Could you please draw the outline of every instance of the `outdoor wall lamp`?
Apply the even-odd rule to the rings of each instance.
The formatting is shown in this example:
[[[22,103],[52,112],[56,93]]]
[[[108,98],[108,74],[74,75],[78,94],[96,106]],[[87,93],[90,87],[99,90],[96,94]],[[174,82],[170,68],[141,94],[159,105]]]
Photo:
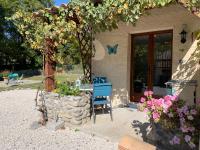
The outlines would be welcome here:
[[[185,23],[183,26],[183,29],[180,34],[181,36],[181,43],[183,43],[183,45],[186,41],[187,31],[186,33],[185,29],[187,25]]]

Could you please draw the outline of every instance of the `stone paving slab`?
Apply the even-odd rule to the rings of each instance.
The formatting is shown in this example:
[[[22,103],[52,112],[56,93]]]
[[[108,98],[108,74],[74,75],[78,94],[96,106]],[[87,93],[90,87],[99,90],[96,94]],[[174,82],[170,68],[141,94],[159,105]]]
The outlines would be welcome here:
[[[113,123],[110,118],[110,114],[98,114],[96,117],[96,121],[95,125],[93,122],[93,118],[91,118],[90,122],[89,122],[81,127],[80,128],[81,131],[103,137],[105,137],[110,140],[114,142],[118,142],[124,135],[129,135],[137,138],[141,140],[143,140],[143,138],[147,132],[148,131],[144,131],[149,125],[149,123],[146,117],[145,113],[137,111],[137,107],[133,108],[117,108],[113,109]]]

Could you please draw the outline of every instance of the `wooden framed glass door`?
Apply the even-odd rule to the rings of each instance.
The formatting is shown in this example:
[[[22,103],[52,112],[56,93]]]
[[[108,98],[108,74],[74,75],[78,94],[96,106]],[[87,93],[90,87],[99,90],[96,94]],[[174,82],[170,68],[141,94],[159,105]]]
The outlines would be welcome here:
[[[172,36],[173,38],[172,30],[168,30],[166,31],[162,31],[145,33],[137,34],[132,35],[131,66],[131,77],[130,81],[131,95],[131,101],[139,101],[140,98],[143,94],[145,90],[152,90],[155,94],[157,96],[162,96],[166,94],[165,83],[166,82],[171,79],[172,61]]]

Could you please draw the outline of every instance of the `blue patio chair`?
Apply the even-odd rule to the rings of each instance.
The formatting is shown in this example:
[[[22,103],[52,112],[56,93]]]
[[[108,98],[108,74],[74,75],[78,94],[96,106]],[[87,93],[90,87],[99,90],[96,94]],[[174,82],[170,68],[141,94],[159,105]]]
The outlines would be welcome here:
[[[100,83],[107,83],[108,82],[106,77],[100,76],[94,76],[92,80],[93,80],[93,84]]]
[[[92,105],[93,119],[95,124],[96,117],[95,106],[99,105],[103,105],[103,106],[105,105],[107,109],[107,105],[110,104],[110,114],[111,120],[113,120],[112,111],[112,104],[110,98],[109,98],[112,94],[112,84],[110,83],[95,83],[97,84],[93,84],[93,90],[92,101]],[[105,109],[103,108],[102,108],[103,110]]]
[[[19,83],[23,83],[22,78],[23,80],[23,73],[19,78],[19,74],[17,73],[10,73],[8,76],[9,79],[8,84],[13,85],[18,85]]]
[[[9,80],[14,79],[15,81],[18,77],[19,79],[19,77],[18,73],[10,73],[8,76]]]

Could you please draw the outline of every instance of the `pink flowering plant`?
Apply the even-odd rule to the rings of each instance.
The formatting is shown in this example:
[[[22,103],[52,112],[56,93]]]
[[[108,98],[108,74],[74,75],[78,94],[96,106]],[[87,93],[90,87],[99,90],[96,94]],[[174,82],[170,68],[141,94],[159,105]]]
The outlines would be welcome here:
[[[199,143],[200,123],[200,105],[195,106],[191,106],[187,105],[184,101],[179,99],[177,95],[168,95],[162,98],[153,98],[153,92],[151,91],[145,91],[144,94],[145,97],[142,97],[140,101],[141,105],[140,109],[141,111],[145,111],[149,117],[151,123],[158,123],[163,127],[166,129],[170,130],[174,130],[178,131],[177,133],[169,142],[171,145],[180,144],[183,142],[187,143],[190,147],[192,149],[196,148]]]

